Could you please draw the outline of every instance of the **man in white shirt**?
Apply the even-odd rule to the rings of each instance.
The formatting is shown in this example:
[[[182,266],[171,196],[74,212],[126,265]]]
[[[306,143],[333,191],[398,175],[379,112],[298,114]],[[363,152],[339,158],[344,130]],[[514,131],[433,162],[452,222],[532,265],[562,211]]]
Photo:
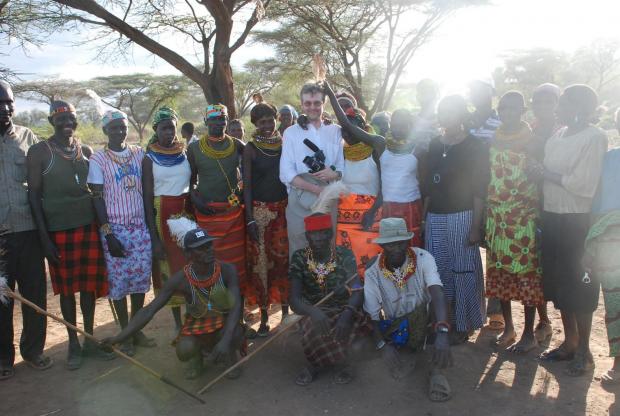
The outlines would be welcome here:
[[[364,277],[364,309],[370,316],[373,326],[373,331],[377,351],[381,351],[392,376],[397,379],[404,377],[407,372],[399,350],[406,347],[411,350],[418,351],[424,348],[428,332],[429,316],[428,304],[431,302],[436,320],[432,326],[435,333],[434,348],[429,390],[429,398],[433,401],[444,401],[449,399],[451,394],[448,382],[439,369],[451,365],[452,359],[448,335],[451,326],[448,320],[447,304],[444,295],[441,281],[434,258],[430,253],[420,248],[409,246],[414,233],[408,231],[405,220],[401,218],[385,218],[380,221],[380,234],[373,242],[380,245],[383,252],[368,262]]]
[[[330,182],[341,179],[344,166],[343,145],[340,127],[332,124],[328,125],[323,123],[321,117],[323,113],[325,101],[325,95],[322,87],[317,84],[307,84],[302,87],[300,95],[301,99],[302,112],[306,115],[307,123],[293,125],[284,131],[282,152],[280,163],[280,179],[287,187],[289,195],[286,215],[287,221],[290,255],[307,246],[303,219],[311,213],[310,208],[323,188]],[[303,142],[306,138],[323,152],[325,157],[324,168],[312,173],[308,165],[304,161],[305,157],[313,157],[316,153]],[[337,223],[334,218],[333,224]]]

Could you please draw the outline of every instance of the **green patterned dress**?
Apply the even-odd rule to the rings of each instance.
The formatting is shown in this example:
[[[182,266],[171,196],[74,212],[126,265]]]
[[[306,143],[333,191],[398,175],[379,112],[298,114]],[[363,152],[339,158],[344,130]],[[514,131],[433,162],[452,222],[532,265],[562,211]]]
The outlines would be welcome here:
[[[534,306],[544,302],[541,279],[541,269],[539,263],[539,253],[536,242],[537,220],[539,216],[540,192],[537,184],[529,180],[525,172],[527,154],[493,145],[490,150],[490,182],[488,190],[486,231],[487,249],[487,260],[486,293],[489,298],[495,297],[503,301],[520,300],[526,306]]]

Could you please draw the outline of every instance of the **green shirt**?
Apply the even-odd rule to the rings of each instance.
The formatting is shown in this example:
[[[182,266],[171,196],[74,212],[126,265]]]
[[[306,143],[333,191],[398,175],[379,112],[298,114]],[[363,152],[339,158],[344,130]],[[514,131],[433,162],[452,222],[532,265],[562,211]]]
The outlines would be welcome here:
[[[232,190],[240,197],[239,183],[241,178],[240,173],[240,158],[237,147],[239,145],[234,140],[232,144],[235,148],[230,156],[220,159],[214,159],[204,154],[201,150],[199,140],[190,144],[188,148],[193,154],[198,178],[197,189],[201,195],[209,202],[227,202]]]
[[[291,260],[289,272],[289,279],[299,279],[302,283],[302,297],[304,301],[310,304],[315,304],[332,291],[341,286],[351,277],[357,272],[357,267],[355,257],[351,250],[341,246],[337,246],[335,256],[336,266],[334,270],[326,276],[324,290],[319,284],[314,273],[310,272],[307,263],[306,249],[299,250],[294,253]],[[349,295],[347,291],[339,291],[339,293],[330,298],[324,305],[329,306],[343,306],[347,304],[349,299]]]

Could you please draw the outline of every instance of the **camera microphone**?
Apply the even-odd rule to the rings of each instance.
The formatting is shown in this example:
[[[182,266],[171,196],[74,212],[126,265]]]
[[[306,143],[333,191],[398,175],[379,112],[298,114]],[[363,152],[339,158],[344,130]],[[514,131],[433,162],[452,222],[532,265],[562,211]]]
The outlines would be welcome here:
[[[317,152],[320,150],[313,142],[306,138],[306,139],[303,140],[303,143],[314,152],[316,153]]]

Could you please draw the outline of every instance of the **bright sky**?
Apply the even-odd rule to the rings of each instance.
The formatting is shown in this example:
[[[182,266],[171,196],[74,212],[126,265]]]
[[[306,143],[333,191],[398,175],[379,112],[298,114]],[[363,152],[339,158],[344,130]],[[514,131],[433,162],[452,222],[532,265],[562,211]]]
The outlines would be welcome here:
[[[444,93],[460,92],[467,81],[477,77],[489,77],[494,68],[500,64],[502,51],[543,47],[572,51],[598,38],[620,37],[618,18],[620,17],[620,0],[493,0],[493,6],[473,7],[460,11],[441,28],[431,42],[420,50],[411,63],[403,80],[412,81],[427,77],[439,80]],[[5,64],[15,71],[32,73],[32,78],[55,75],[70,79],[81,80],[96,76],[139,72],[176,73],[175,69],[159,59],[151,57],[139,48],[136,48],[132,62],[103,65],[95,60],[95,52],[86,46],[76,47],[70,45],[71,38],[66,35],[53,37],[48,45],[39,50],[31,50],[28,56],[18,50],[10,51],[11,60]],[[247,59],[267,57],[272,51],[266,46],[246,45],[234,55],[233,66],[240,67]],[[1,47],[0,51],[8,51],[6,47]]]

